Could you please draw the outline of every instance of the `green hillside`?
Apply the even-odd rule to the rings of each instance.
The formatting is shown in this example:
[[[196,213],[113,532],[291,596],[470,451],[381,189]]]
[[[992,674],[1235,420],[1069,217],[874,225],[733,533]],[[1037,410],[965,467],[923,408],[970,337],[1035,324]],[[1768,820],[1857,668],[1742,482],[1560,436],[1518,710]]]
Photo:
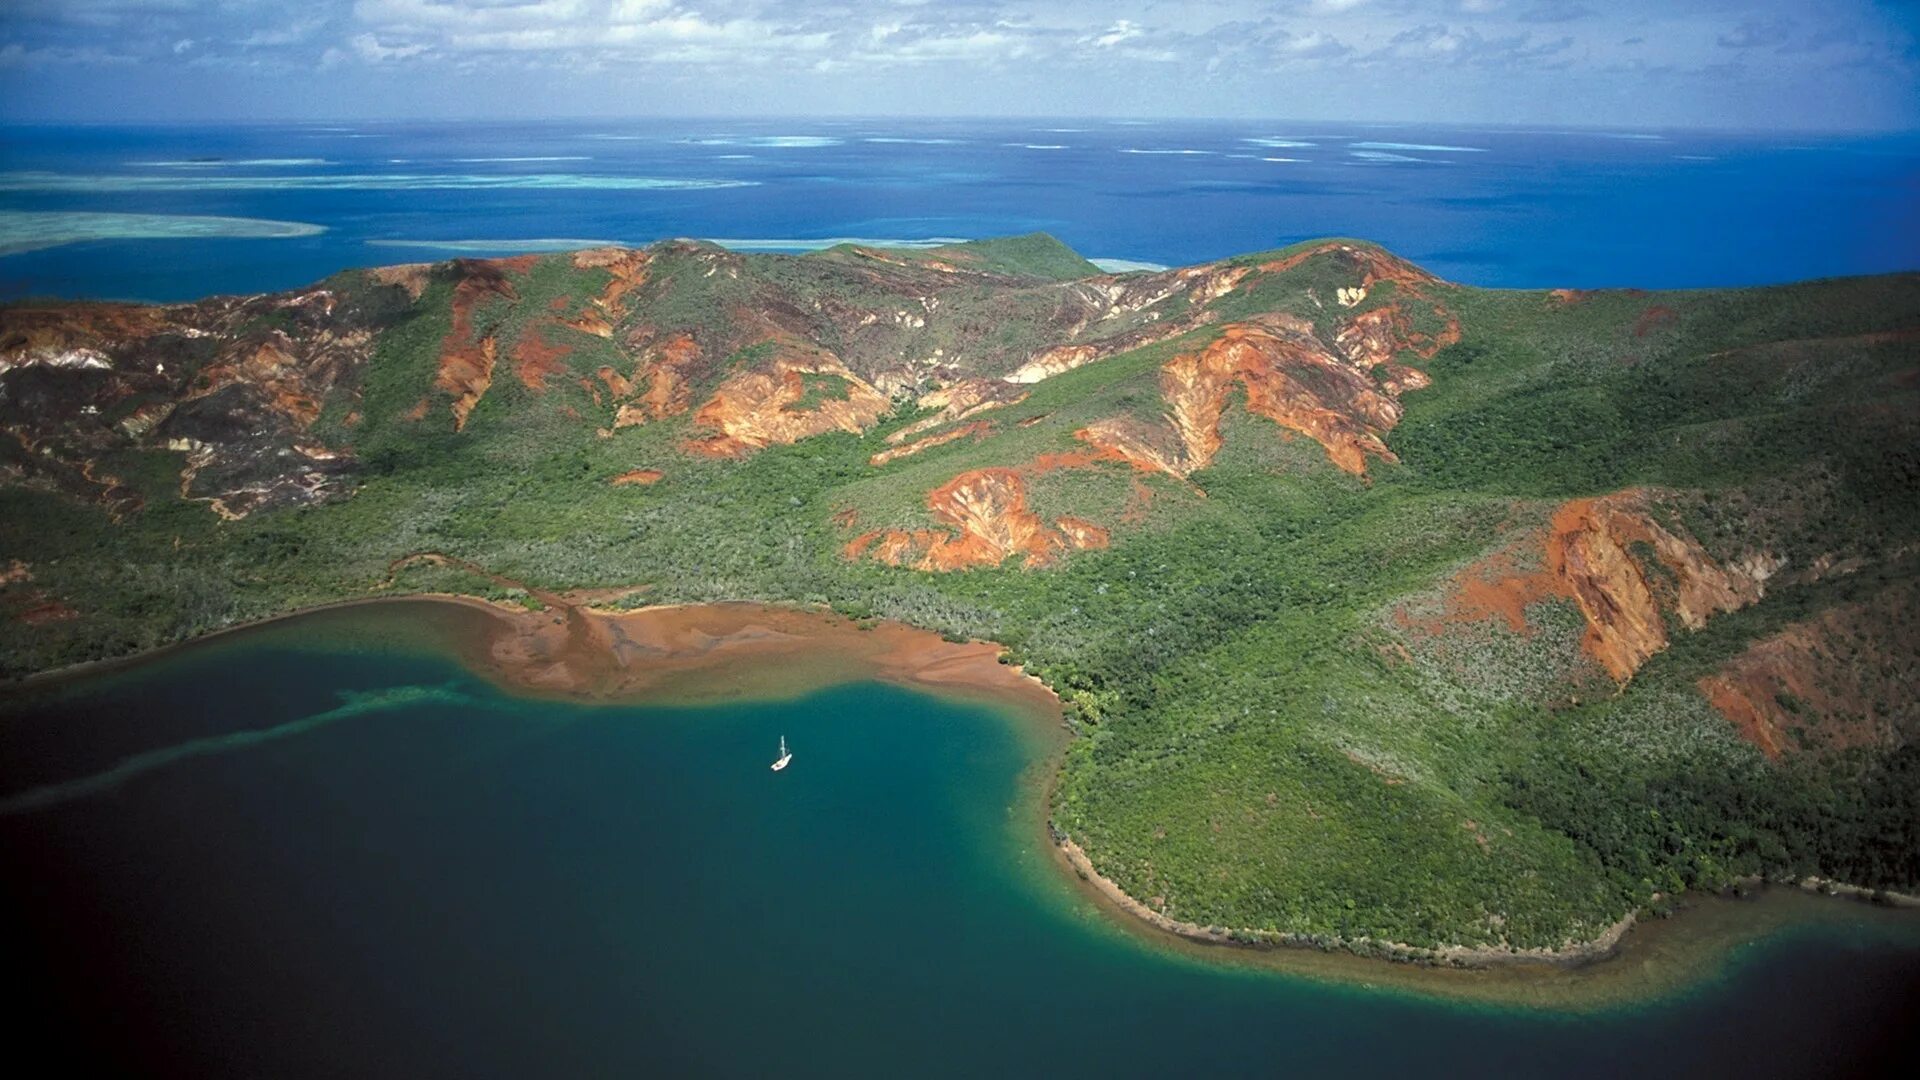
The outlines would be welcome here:
[[[0,673],[10,677],[147,648],[322,601],[413,590],[501,595],[499,586],[446,567],[389,568],[407,554],[439,551],[545,590],[646,587],[625,604],[752,599],[813,604],[998,642],[1063,697],[1076,732],[1058,778],[1053,823],[1130,895],[1179,921],[1259,937],[1530,949],[1583,940],[1660,896],[1754,876],[1829,877],[1879,889],[1920,885],[1920,437],[1920,275],[1677,293],[1488,291],[1442,283],[1369,244],[1322,241],[1181,271],[1108,277],[1050,237],[1038,234],[930,250],[745,256],[698,244],[346,273],[299,293],[156,310],[81,304],[0,308]]]

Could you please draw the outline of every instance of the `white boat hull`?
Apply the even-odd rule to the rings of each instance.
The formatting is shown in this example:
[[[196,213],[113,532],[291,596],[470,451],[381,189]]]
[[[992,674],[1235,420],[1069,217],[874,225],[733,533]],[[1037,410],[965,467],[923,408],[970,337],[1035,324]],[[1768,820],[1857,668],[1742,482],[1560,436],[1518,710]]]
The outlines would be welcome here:
[[[783,756],[771,765],[772,771],[780,771],[786,768],[792,759],[791,753]]]

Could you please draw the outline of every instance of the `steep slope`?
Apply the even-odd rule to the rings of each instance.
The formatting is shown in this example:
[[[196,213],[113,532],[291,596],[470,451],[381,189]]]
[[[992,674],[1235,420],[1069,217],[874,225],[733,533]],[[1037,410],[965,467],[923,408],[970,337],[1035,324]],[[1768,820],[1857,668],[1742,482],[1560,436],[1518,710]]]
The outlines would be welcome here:
[[[1760,874],[1912,887],[1920,878],[1911,617],[1920,532],[1920,284],[1913,275],[1685,294],[1494,292],[1446,284],[1370,244],[1335,239],[1164,272],[1103,275],[1047,237],[915,251],[845,248],[802,257],[740,255],[696,242],[344,272],[308,290],[163,307],[43,303],[0,307],[0,649],[8,676],[129,652],[322,601],[423,590],[516,600],[500,581],[626,604],[748,599],[820,604],[998,642],[1061,695],[1077,733],[1058,778],[1052,823],[1095,870],[1160,918],[1242,939],[1436,951],[1455,959],[1590,941],[1660,894]]]

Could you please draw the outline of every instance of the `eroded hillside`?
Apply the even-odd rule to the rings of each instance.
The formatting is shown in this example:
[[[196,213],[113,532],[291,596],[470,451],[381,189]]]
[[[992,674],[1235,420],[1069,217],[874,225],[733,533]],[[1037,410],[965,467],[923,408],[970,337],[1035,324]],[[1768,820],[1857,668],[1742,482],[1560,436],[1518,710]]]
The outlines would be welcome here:
[[[539,608],[541,595],[612,606],[738,599],[817,604],[999,642],[1061,695],[1077,733],[1060,776],[1052,821],[1098,871],[1166,921],[1252,939],[1451,950],[1548,950],[1595,937],[1659,895],[1754,875],[1834,877],[1876,887],[1915,885],[1916,675],[1910,613],[1920,527],[1920,282],[1909,275],[1722,293],[1495,292],[1450,285],[1370,244],[1331,240],[1164,272],[1105,274],[1045,236],[914,251],[844,247],[803,257],[744,255],[693,242],[350,271],[292,293],[163,306],[32,302],[0,310],[0,628],[9,676],[126,652],[319,602],[423,590]]]

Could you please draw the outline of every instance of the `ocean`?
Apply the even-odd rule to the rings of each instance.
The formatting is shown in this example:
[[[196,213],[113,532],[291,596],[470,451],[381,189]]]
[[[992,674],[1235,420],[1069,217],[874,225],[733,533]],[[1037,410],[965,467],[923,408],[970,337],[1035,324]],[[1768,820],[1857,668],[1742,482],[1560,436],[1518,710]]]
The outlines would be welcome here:
[[[1042,230],[1111,265],[1181,265],[1333,234],[1374,240],[1454,281],[1494,287],[1694,287],[1743,285],[1920,268],[1920,135],[1847,136],[1258,123],[907,120],[602,121],[560,123],[296,124],[212,127],[6,127],[0,136],[0,295],[167,300],[298,287],[347,267],[693,236],[760,250],[802,250],[841,238],[893,243],[969,239]]]
[[[8,871],[0,958],[21,995],[9,1024],[14,1055],[82,1074],[209,1077],[770,1076],[1894,1076],[1920,1063],[1912,1034],[1920,1013],[1920,928],[1868,905],[1789,894],[1697,911],[1636,931],[1633,950],[1599,970],[1516,984],[1507,1001],[1464,1002],[1407,984],[1420,970],[1347,957],[1330,975],[1246,965],[1246,955],[1175,947],[1102,911],[1053,860],[1041,823],[1040,785],[1056,739],[1034,718],[871,683],[852,683],[796,699],[677,708],[508,697],[460,666],[436,621],[478,618],[469,608],[390,606],[329,611],[215,639],[0,704],[0,857]],[[1555,1000],[1571,981],[1612,1000]],[[784,735],[795,757],[784,773],[767,769]],[[1465,975],[1498,988],[1502,974]]]

